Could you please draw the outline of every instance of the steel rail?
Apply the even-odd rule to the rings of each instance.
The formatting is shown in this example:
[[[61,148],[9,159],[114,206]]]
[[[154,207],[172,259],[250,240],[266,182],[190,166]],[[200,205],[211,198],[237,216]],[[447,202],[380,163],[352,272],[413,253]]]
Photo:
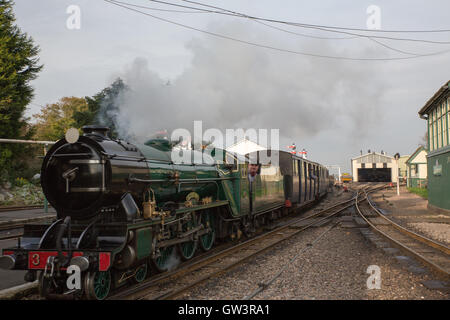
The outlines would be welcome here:
[[[446,278],[450,278],[450,274],[449,270],[435,263],[423,255],[412,248],[384,232],[373,223],[365,216],[360,207],[358,197],[355,202],[355,206],[359,214],[364,221],[376,232],[399,248],[407,252],[435,270]],[[407,235],[411,239],[415,239],[416,237],[420,237],[425,238],[420,235],[414,233],[414,237],[410,236],[409,232],[403,232],[404,228],[398,229],[392,224],[390,219],[386,220],[389,224],[384,226],[390,227],[402,234]],[[426,242],[430,239],[422,239],[421,241],[417,240],[418,242],[423,244],[429,248],[435,248]],[[369,204],[368,208],[374,211],[379,215],[380,213],[371,206]]]
[[[173,298],[213,277],[233,268],[253,257],[260,254],[265,251],[311,227],[332,217],[355,204],[356,196],[348,200],[344,201],[338,203],[306,217],[295,219],[273,230],[226,249],[197,261],[184,267],[162,275],[156,279],[150,279],[145,283],[139,286],[134,287],[110,297],[112,299],[135,298],[140,299],[147,295],[145,291],[173,277],[179,278],[188,273],[198,270],[211,264],[238,251],[242,250],[260,242],[264,239],[279,235],[280,231],[283,231],[302,221],[309,219],[313,219],[325,214],[331,210],[331,214],[300,227],[281,239],[279,239],[231,263],[208,274],[178,289],[153,297],[155,299],[169,299]]]
[[[0,233],[0,241],[3,240],[7,240],[19,238],[23,236],[23,233],[14,233],[12,234],[1,235]]]
[[[26,219],[26,218],[22,220],[14,222],[14,221],[1,224],[0,225],[0,232],[3,231],[7,231],[7,230],[23,228],[26,224],[43,222],[56,219],[54,215],[46,215],[48,216],[43,216],[39,217]]]
[[[190,289],[195,287],[210,279],[230,270],[252,258],[261,254],[279,244],[295,236],[309,228],[333,217],[344,210],[353,206],[354,202],[341,208],[337,208],[334,212],[318,220],[312,222],[304,226],[300,227],[294,232],[263,247],[231,263],[191,283],[173,291],[156,297],[159,300],[166,300],[173,299],[177,297]],[[275,234],[298,223],[300,221],[296,221],[283,226],[279,229],[273,230]],[[325,214],[321,211],[318,213],[300,220],[304,220]],[[269,235],[263,238],[267,238],[273,233],[267,234]],[[349,200],[356,201],[353,198]],[[328,208],[323,211],[329,211]]]
[[[417,240],[422,242],[425,244],[435,248],[439,250],[448,255],[450,255],[450,247],[444,245],[438,242],[423,235],[421,235],[398,224],[384,215],[373,205],[372,201],[368,197],[368,202],[369,204],[376,213],[382,218],[391,224],[398,230]]]
[[[11,230],[23,229],[26,224],[31,223],[39,223],[49,221],[55,218],[55,216],[53,215],[46,215],[48,216],[34,217],[36,218],[20,219],[19,221],[15,221],[7,222],[0,224],[0,240],[4,240],[18,238],[23,236],[23,232],[16,232],[12,234],[5,233]]]

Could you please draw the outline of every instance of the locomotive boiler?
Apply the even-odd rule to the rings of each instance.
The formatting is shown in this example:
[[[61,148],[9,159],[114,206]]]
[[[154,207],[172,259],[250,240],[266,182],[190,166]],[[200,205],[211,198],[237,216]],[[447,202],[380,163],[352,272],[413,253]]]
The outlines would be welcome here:
[[[46,197],[57,213],[56,219],[50,223],[27,224],[17,246],[5,249],[0,259],[0,267],[5,269],[28,270],[25,279],[32,282],[38,277],[40,294],[49,298],[67,296],[75,298],[104,299],[114,290],[126,284],[142,282],[152,273],[165,271],[173,267],[173,257],[190,260],[198,250],[209,251],[215,242],[230,239],[238,240],[241,234],[250,236],[260,227],[295,209],[311,204],[327,192],[328,182],[328,170],[319,164],[279,151],[279,161],[275,163],[258,163],[258,174],[250,178],[248,162],[239,163],[235,156],[224,151],[220,161],[203,152],[189,150],[190,158],[208,160],[197,163],[193,160],[178,165],[171,160],[175,144],[165,139],[152,139],[143,144],[135,144],[110,138],[106,127],[93,125],[83,127],[83,135],[74,141],[64,138],[53,145],[44,158],[41,171],[41,185]],[[71,288],[67,283],[70,266],[77,266],[82,278],[81,287]],[[223,150],[215,149],[210,154]]]

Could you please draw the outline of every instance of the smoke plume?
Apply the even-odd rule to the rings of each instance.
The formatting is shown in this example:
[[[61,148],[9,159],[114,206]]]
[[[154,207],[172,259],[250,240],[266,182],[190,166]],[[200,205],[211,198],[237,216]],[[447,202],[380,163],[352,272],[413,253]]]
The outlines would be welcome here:
[[[133,136],[140,140],[145,140],[157,131],[166,129],[170,132],[177,128],[191,128],[194,120],[203,120],[203,128],[217,128],[223,130],[227,128],[279,128],[281,137],[300,139],[311,137],[324,130],[346,127],[359,134],[368,126],[376,124],[380,116],[380,100],[383,89],[383,63],[331,60],[288,54],[205,36],[194,38],[186,46],[192,54],[192,64],[175,79],[168,81],[150,69],[146,58],[138,57],[124,71],[120,76],[129,88],[121,97],[115,120],[116,129],[124,136]],[[340,42],[338,47],[320,40],[304,40],[289,38],[289,42],[244,24],[211,27],[216,33],[237,35],[241,38],[300,51],[345,56],[376,56],[378,52],[372,47],[358,47],[353,50],[341,50],[349,44]]]

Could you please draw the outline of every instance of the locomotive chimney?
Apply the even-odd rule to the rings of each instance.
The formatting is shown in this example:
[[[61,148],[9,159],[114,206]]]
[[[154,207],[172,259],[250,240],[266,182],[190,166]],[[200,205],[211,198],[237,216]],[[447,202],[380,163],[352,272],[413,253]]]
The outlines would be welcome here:
[[[109,138],[108,135],[109,128],[104,126],[96,125],[85,125],[87,126],[83,126],[82,128],[84,135],[92,134],[101,136],[107,138]]]

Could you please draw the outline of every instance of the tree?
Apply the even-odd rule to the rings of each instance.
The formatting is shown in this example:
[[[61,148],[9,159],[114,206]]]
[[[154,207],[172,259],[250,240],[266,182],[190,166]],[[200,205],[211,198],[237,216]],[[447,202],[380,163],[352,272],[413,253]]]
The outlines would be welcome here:
[[[87,110],[75,112],[73,116],[77,127],[81,127],[85,125],[98,124],[106,126],[110,128],[110,133],[113,138],[120,137],[116,127],[118,121],[119,107],[122,102],[123,93],[129,90],[121,78],[117,78],[110,86],[104,89],[92,97],[86,97],[87,105]]]
[[[35,128],[35,138],[39,140],[51,140],[53,141],[61,139],[64,135],[67,129],[74,127],[80,128],[79,127],[73,117],[75,112],[86,112],[88,109],[88,105],[85,98],[71,97],[63,97],[56,103],[46,105],[39,114],[33,115],[37,121]]]
[[[427,148],[428,144],[428,132],[425,132],[425,133],[418,145],[420,146],[424,146],[422,147]]]
[[[35,79],[42,66],[38,64],[39,60],[38,55],[39,47],[34,44],[32,38],[20,30],[18,26],[14,24],[15,18],[13,11],[13,2],[9,0],[0,0],[0,138],[21,138],[28,139],[32,135],[32,131],[28,130],[26,121],[23,117],[26,107],[33,97],[33,89],[30,84],[31,80]],[[4,180],[14,172],[22,169],[24,165],[23,160],[27,150],[27,146],[18,144],[0,144],[0,180]]]

